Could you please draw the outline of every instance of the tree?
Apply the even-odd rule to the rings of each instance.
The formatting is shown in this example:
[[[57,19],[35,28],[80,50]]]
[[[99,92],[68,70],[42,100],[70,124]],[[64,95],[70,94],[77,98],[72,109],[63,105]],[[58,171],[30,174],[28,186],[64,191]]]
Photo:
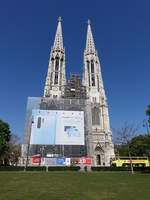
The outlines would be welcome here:
[[[18,160],[21,154],[21,145],[19,144],[20,138],[17,136],[19,135],[13,134],[12,133],[9,145],[10,146],[9,151],[9,160],[11,164],[12,165],[16,165],[18,164]]]
[[[0,121],[0,164],[5,164],[7,159],[9,147],[9,142],[11,137],[11,133],[10,129],[9,124],[1,120]]]
[[[116,155],[121,156],[128,156],[128,149],[126,144],[121,144],[119,145],[115,145],[115,149]]]
[[[146,111],[146,115],[148,116],[148,122],[150,126],[150,106],[149,104]]]
[[[115,143],[118,151],[119,151],[119,147],[122,146],[123,146],[127,155],[127,152],[130,160],[130,164],[132,173],[134,173],[133,168],[131,155],[130,142],[133,137],[135,137],[136,133],[137,135],[138,127],[133,124],[124,123],[123,127],[117,130],[115,130]]]
[[[138,136],[137,136],[133,138],[132,139],[130,142],[129,146],[130,146],[131,155],[134,156],[145,156],[150,157],[150,136],[148,135],[140,135]]]

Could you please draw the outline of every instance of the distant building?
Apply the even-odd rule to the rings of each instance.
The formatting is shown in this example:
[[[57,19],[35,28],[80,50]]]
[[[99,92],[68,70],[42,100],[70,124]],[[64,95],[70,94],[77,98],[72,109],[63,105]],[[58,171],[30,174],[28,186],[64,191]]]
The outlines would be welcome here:
[[[57,146],[45,147],[48,153],[52,154],[54,151],[57,156],[63,147],[63,156],[68,156],[72,157],[79,156],[87,156],[93,158],[93,165],[103,165],[110,166],[110,159],[114,154],[114,146],[112,140],[112,134],[110,128],[107,100],[104,89],[100,63],[97,51],[96,50],[92,33],[90,21],[88,21],[86,44],[83,57],[83,69],[82,84],[79,75],[72,74],[68,83],[67,84],[66,77],[65,50],[63,44],[63,40],[61,23],[61,19],[59,16],[58,24],[53,47],[51,49],[49,62],[47,75],[45,84],[44,93],[44,97],[40,99],[38,104],[38,109],[45,110],[73,110],[84,111],[85,115],[85,145],[67,146]],[[25,134],[24,144],[28,143],[30,136],[29,129]],[[38,147],[33,146],[32,149],[36,150]]]

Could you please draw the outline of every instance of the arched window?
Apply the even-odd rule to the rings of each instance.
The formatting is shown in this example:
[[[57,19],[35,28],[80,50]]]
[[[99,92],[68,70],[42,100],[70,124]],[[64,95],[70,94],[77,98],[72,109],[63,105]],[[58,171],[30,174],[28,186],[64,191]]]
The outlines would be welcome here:
[[[55,71],[59,71],[59,59],[60,58],[56,57],[55,67]]]
[[[95,77],[93,73],[91,76],[92,86],[95,86]]]
[[[100,120],[99,109],[95,107],[93,108],[92,109],[92,125],[99,125],[100,124]]]
[[[52,56],[51,61],[53,65],[54,62],[54,58]]]
[[[89,87],[90,85],[90,64],[88,60],[87,61],[87,69],[88,75]]]
[[[54,84],[58,84],[58,72],[55,72],[55,75]]]
[[[52,56],[51,61],[51,66],[54,71],[54,58]]]
[[[94,63],[92,59],[91,62],[91,73],[94,73]]]
[[[60,65],[62,69],[63,66],[63,58],[61,58],[61,62]],[[61,69],[60,68],[60,70],[61,70]]]

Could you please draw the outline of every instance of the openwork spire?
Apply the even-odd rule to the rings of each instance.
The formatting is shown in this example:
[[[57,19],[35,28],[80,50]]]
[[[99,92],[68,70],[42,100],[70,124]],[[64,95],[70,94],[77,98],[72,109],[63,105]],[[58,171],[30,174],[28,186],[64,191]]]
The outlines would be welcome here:
[[[58,20],[58,24],[55,37],[53,48],[56,50],[63,50],[63,41],[62,32],[61,21],[61,17],[59,17]]]
[[[90,53],[95,53],[96,52],[95,47],[94,41],[91,28],[91,23],[89,19],[88,21],[88,26],[87,33],[86,46],[85,53],[89,54]]]

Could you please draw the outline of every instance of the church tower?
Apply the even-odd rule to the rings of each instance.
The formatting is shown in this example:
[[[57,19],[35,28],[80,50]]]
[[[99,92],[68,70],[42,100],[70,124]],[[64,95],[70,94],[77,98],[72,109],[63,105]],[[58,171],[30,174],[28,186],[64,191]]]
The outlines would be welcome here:
[[[89,99],[91,103],[92,123],[92,131],[89,136],[90,156],[92,156],[94,161],[94,165],[109,165],[110,163],[110,157],[115,154],[114,153],[114,147],[112,141],[112,134],[110,129],[109,116],[108,110],[107,99],[105,94],[103,82],[102,77],[101,68],[99,59],[98,54],[95,47],[93,36],[92,34],[90,21],[88,20],[87,36],[86,41],[86,47],[84,51],[83,68],[83,77],[82,82],[83,84],[86,88],[86,92]]]
[[[55,37],[54,44],[52,48],[51,49],[49,63],[48,67],[48,71],[45,84],[44,93],[44,97],[57,98],[59,99],[62,95],[63,97],[64,89],[64,88],[66,84],[66,80],[65,65],[65,50],[63,46],[62,28],[61,25],[61,17],[59,17],[58,20],[58,24]]]

